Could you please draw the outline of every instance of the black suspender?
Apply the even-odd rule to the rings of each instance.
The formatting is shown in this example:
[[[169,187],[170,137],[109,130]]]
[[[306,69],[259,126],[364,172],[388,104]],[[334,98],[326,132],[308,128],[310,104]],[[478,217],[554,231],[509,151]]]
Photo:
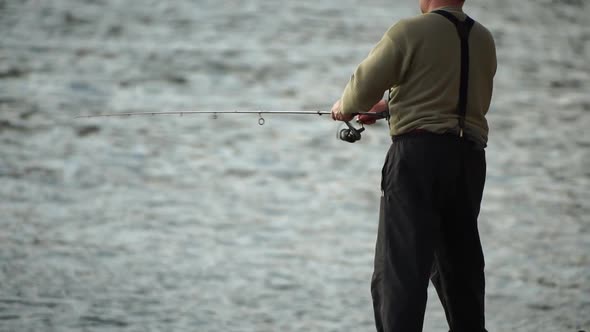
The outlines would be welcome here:
[[[453,15],[448,12],[441,10],[431,12],[441,15],[451,21],[455,26],[461,42],[461,66],[459,98],[458,105],[460,137],[463,137],[463,133],[465,126],[465,120],[467,108],[468,89],[469,69],[469,47],[468,38],[475,21],[468,16],[466,17],[465,21],[461,22]]]

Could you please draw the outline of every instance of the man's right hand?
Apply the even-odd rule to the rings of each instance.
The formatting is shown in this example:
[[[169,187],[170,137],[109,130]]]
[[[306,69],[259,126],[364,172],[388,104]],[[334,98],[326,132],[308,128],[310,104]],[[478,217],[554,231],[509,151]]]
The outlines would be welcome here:
[[[331,112],[332,119],[336,121],[342,121],[346,122],[351,121],[354,117],[354,115],[344,114],[341,113],[341,101],[340,99],[336,101],[332,107]]]
[[[380,117],[368,115],[358,115],[357,118],[357,122],[358,122],[365,125],[371,125],[375,123],[379,118]],[[371,108],[368,112],[372,112],[379,113],[386,111],[388,111],[388,106],[386,101],[385,100],[381,100]]]

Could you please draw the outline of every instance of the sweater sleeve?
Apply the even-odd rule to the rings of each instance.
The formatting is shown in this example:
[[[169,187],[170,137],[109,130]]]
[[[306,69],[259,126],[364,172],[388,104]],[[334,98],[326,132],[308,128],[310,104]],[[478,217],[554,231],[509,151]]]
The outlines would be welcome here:
[[[404,61],[405,49],[405,38],[402,32],[401,24],[397,23],[382,38],[365,59],[360,63],[344,90],[341,100],[341,112],[344,114],[351,114],[359,112],[366,112],[383,97],[383,93],[391,87],[400,83],[404,70],[403,66],[408,61]]]

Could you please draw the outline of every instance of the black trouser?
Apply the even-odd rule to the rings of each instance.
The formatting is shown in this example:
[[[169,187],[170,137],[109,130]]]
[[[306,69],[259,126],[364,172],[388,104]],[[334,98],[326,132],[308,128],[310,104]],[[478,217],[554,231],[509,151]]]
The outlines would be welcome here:
[[[375,257],[375,264],[371,287],[377,330],[387,332],[422,332],[427,296],[427,289],[429,278],[433,282],[443,306],[450,329],[454,332],[484,332],[484,260],[477,225],[486,173],[485,152],[468,141],[455,136],[424,133],[416,133],[394,138],[383,168],[382,188],[383,192]]]

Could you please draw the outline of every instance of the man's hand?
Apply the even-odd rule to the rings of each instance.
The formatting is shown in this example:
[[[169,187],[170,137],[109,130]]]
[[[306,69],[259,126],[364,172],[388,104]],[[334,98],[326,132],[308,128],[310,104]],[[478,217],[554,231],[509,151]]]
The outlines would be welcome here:
[[[380,117],[368,115],[360,115],[357,117],[357,121],[365,125],[371,125],[375,123],[379,118]],[[368,112],[373,112],[378,113],[383,112],[388,110],[388,106],[386,101],[385,100],[381,100],[371,108]]]
[[[351,121],[354,117],[354,115],[350,115],[344,114],[341,113],[341,101],[337,100],[332,107],[331,112],[332,119],[336,121]]]

